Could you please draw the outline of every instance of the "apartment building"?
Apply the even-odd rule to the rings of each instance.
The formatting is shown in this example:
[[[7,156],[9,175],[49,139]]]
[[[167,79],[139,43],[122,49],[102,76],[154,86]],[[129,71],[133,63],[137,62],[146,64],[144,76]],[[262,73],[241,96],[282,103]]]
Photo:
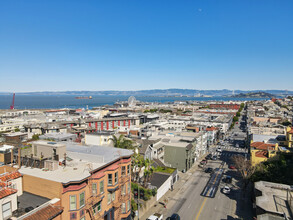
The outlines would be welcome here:
[[[37,155],[57,154],[59,156],[45,162],[45,168],[20,167],[19,171],[23,176],[23,190],[32,194],[52,199],[56,198],[60,199],[60,205],[64,211],[61,214],[61,219],[77,219],[81,220],[98,219],[114,220],[119,219],[130,219],[131,209],[131,156],[133,152],[128,150],[98,146],[83,146],[72,143],[63,143],[47,142],[48,149],[45,149],[46,144],[40,141],[33,144],[34,152],[37,148]],[[64,147],[66,144],[66,153],[64,153]]]

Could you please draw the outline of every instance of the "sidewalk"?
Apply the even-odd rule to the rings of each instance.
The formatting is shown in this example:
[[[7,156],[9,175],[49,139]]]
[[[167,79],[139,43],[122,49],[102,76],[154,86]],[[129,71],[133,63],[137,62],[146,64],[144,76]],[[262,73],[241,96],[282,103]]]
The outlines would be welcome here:
[[[169,190],[164,196],[162,196],[160,200],[156,202],[154,206],[147,211],[143,216],[140,216],[140,219],[143,220],[147,219],[151,214],[158,213],[163,214],[164,218],[163,219],[167,218],[169,216],[166,216],[169,207],[173,207],[175,205],[178,192],[182,190],[186,187],[185,184],[193,173],[199,169],[198,165],[199,163],[207,154],[205,154],[194,163],[193,165],[186,173],[178,172],[179,180],[174,184],[174,188],[173,191]],[[164,208],[162,204],[160,204],[160,202],[165,203],[167,208]],[[176,198],[174,199],[170,199],[168,198]],[[179,198],[180,196],[182,194],[179,194]],[[134,218],[137,219],[137,218],[138,217]]]

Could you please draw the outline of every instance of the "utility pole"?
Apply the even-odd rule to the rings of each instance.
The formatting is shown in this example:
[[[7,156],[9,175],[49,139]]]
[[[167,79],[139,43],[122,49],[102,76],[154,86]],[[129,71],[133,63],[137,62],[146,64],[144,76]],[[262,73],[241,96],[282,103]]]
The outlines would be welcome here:
[[[137,203],[138,210],[137,211],[138,220],[139,220],[139,198],[140,194],[139,189],[139,182],[138,185],[138,190]]]

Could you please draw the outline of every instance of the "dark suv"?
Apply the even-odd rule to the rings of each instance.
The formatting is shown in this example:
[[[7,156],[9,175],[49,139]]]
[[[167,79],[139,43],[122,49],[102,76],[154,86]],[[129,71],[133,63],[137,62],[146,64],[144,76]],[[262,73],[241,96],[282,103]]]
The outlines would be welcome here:
[[[214,170],[210,167],[206,169],[205,172],[208,173],[212,173],[213,171]]]
[[[172,216],[167,218],[166,220],[180,220],[180,216],[178,214],[174,213],[173,215],[172,213]]]
[[[227,177],[223,178],[223,181],[226,183],[231,183],[232,181],[232,177],[230,176],[225,176]]]

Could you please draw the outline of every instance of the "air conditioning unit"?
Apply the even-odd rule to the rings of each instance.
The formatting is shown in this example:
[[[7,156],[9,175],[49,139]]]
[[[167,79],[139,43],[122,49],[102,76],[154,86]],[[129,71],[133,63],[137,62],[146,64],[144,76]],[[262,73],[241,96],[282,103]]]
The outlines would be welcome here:
[[[58,161],[48,160],[47,159],[44,163],[44,168],[50,171],[53,171],[58,169]]]

